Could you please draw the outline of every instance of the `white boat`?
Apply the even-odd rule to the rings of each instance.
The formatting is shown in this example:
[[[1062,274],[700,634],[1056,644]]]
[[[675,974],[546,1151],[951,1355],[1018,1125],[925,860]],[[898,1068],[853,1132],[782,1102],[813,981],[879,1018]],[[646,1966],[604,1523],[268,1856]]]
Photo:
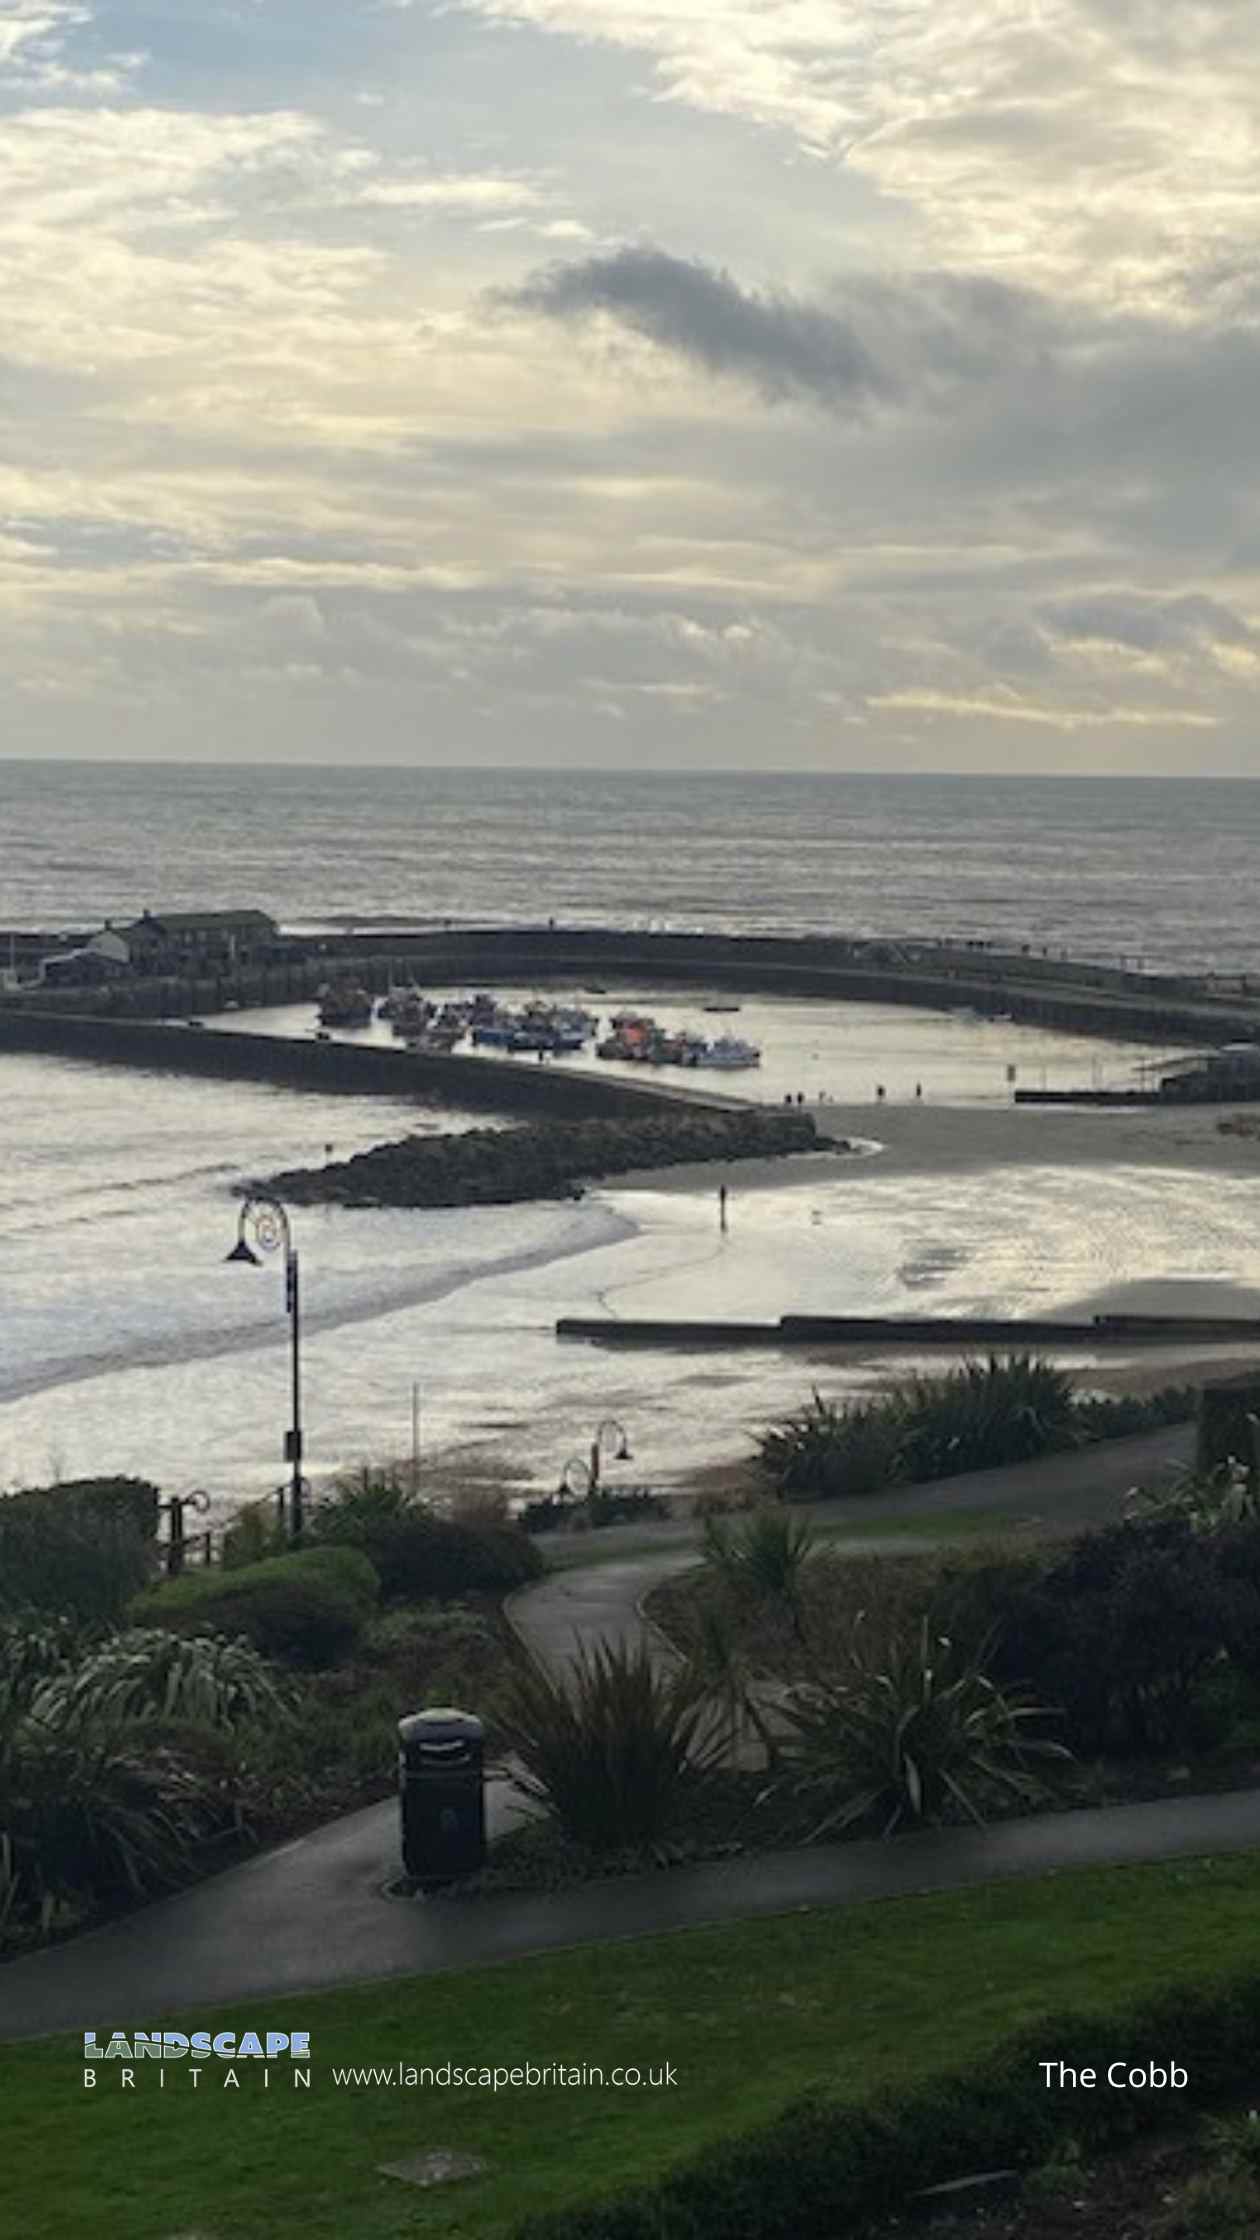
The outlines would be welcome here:
[[[723,1036],[711,1043],[698,1063],[719,1070],[740,1070],[760,1066],[762,1054],[759,1047],[739,1038]]]

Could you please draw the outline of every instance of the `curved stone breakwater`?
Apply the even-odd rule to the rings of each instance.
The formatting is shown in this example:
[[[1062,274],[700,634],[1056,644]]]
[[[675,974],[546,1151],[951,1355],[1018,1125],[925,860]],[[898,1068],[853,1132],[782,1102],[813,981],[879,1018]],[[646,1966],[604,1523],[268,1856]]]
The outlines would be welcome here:
[[[318,1169],[295,1169],[272,1176],[267,1184],[290,1203],[337,1203],[345,1206],[439,1208],[580,1197],[585,1184],[629,1172],[705,1162],[727,1162],[850,1147],[820,1135],[808,1114],[760,1110],[720,1111],[678,1105],[666,1112],[628,1119],[592,1119],[396,1140]]]

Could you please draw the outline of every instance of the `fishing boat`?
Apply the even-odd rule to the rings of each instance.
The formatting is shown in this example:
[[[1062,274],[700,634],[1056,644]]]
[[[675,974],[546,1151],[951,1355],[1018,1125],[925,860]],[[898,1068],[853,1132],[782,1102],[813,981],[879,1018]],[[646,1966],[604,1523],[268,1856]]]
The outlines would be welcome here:
[[[372,998],[358,981],[343,978],[324,985],[318,992],[318,1015],[320,1024],[325,1027],[356,1028],[370,1024],[373,1014]]]
[[[723,1036],[708,1045],[705,1055],[699,1062],[703,1065],[719,1070],[738,1070],[756,1067],[761,1064],[762,1053],[758,1046],[738,1038]]]

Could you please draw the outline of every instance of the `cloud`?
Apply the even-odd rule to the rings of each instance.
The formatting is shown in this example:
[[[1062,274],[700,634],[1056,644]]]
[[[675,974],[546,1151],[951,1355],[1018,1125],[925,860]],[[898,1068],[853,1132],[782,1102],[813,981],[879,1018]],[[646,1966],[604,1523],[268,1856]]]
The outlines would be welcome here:
[[[612,254],[549,267],[503,297],[513,307],[563,321],[601,312],[613,315],[650,341],[677,352],[708,371],[748,377],[770,398],[806,393],[832,403],[860,403],[888,393],[890,384],[846,319],[784,297],[763,296],[743,291],[728,275],[655,249],[627,247]]]
[[[1157,9],[1136,0],[938,0],[931,8],[877,0],[851,10],[828,0],[665,0],[462,0],[467,10],[489,20],[643,55],[652,64],[658,100],[785,132],[819,158],[863,175],[897,211],[908,261],[1021,276],[1109,309],[1192,309],[1199,274],[1208,259],[1255,234],[1260,207],[1260,7],[1255,0],[1197,0],[1193,8]]]
[[[1220,717],[1197,710],[1119,706],[1079,707],[1031,703],[1010,695],[989,697],[956,695],[933,691],[908,689],[868,695],[867,706],[876,709],[920,711],[932,715],[975,717],[1037,726],[1067,733],[1115,726],[1144,729],[1217,729]]]
[[[1050,602],[1040,612],[1047,629],[1063,640],[1131,648],[1142,653],[1205,648],[1246,646],[1257,642],[1257,631],[1221,601],[1196,592],[1172,596],[1100,591]]]
[[[362,187],[355,198],[361,205],[388,208],[428,210],[444,213],[480,215],[508,211],[528,211],[536,208],[545,200],[544,190],[535,182],[517,178],[457,174],[417,179],[400,178],[372,181]]]

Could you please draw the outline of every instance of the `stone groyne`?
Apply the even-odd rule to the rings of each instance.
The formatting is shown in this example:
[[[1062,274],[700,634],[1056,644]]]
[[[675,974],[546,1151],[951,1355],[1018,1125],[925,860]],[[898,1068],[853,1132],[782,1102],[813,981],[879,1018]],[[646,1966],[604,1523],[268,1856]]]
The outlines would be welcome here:
[[[268,1184],[288,1203],[332,1203],[355,1207],[439,1208],[579,1197],[585,1184],[618,1175],[685,1164],[776,1157],[830,1147],[807,1115],[756,1109],[720,1112],[679,1103],[634,1117],[554,1121],[548,1124],[429,1137],[409,1137],[377,1146],[350,1159],[273,1175]]]
[[[935,1318],[790,1315],[765,1323],[696,1320],[563,1318],[556,1323],[556,1337],[615,1347],[708,1347],[815,1348],[855,1344],[894,1344],[899,1346],[1014,1349],[1230,1341],[1260,1344],[1260,1319],[1100,1315],[1085,1323],[1049,1319]]]
[[[36,1012],[24,1007],[0,1008],[0,1053],[27,1052],[208,1078],[253,1080],[324,1093],[379,1095],[470,1110],[599,1118],[636,1117],[647,1111],[686,1111],[692,1107],[662,1087],[552,1066],[433,1053],[415,1053],[399,1047],[277,1037],[134,1020]]]

